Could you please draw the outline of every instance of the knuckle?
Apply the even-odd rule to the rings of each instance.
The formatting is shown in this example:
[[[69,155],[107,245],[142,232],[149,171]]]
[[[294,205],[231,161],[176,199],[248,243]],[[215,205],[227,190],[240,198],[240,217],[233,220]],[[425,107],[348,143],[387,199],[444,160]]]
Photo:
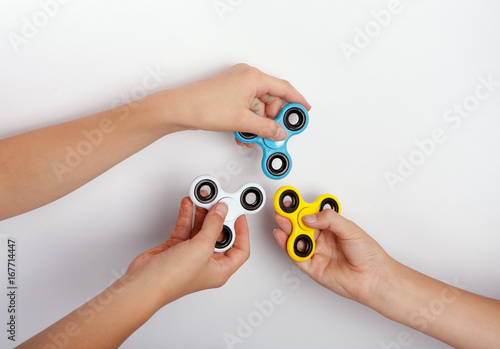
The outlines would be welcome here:
[[[287,89],[289,89],[293,88],[292,84],[287,80],[283,79],[281,80],[283,84],[284,84]]]
[[[215,224],[214,225],[214,229],[220,226],[221,230],[222,228],[222,226],[225,220],[226,219],[222,217],[218,214],[214,212],[212,212],[212,218]]]
[[[234,65],[233,68],[238,69],[244,69],[250,67],[248,64],[244,63],[238,63]]]
[[[246,66],[242,68],[242,74],[248,79],[257,80],[260,75],[260,70],[257,69],[257,68],[247,65]]]
[[[249,72],[251,74],[256,74],[260,73],[259,69],[258,69],[255,67],[248,65],[246,67],[247,72]]]
[[[279,126],[275,123],[272,123],[266,127],[262,129],[262,136],[265,138],[269,138],[267,139],[274,137],[276,134]]]
[[[322,215],[326,217],[326,219],[330,221],[335,218],[336,213],[337,214],[334,210],[330,209],[326,209],[319,213]]]
[[[213,241],[207,236],[204,234],[200,234],[199,232],[199,237],[197,240],[201,250],[202,250],[204,254],[210,255],[213,251],[215,246]]]

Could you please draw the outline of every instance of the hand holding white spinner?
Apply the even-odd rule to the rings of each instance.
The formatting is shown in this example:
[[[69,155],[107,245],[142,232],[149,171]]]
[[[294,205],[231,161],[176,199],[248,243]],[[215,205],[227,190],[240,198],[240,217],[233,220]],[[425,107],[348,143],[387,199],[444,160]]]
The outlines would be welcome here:
[[[263,208],[266,198],[265,191],[260,185],[253,183],[248,183],[241,186],[236,192],[230,193],[224,191],[217,180],[210,176],[205,175],[196,178],[191,185],[189,195],[193,203],[197,206],[204,208],[208,210],[217,203],[222,202],[228,206],[228,211],[222,231],[223,237],[221,241],[217,241],[214,250],[216,252],[224,252],[231,248],[235,240],[235,234],[234,223],[239,216],[246,214],[253,214],[258,212]]]

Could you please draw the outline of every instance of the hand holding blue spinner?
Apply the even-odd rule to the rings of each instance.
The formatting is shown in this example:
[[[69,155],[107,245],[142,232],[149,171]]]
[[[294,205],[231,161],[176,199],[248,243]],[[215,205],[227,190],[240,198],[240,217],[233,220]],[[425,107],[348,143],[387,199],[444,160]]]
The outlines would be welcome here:
[[[288,133],[287,139],[280,141],[275,141],[261,137],[251,133],[235,132],[235,137],[240,141],[244,143],[256,143],[263,149],[262,169],[266,176],[272,179],[281,179],[288,175],[292,166],[292,161],[286,147],[289,138],[304,131],[308,124],[309,116],[306,109],[302,105],[295,103],[291,103],[283,107],[275,121],[286,129]]]

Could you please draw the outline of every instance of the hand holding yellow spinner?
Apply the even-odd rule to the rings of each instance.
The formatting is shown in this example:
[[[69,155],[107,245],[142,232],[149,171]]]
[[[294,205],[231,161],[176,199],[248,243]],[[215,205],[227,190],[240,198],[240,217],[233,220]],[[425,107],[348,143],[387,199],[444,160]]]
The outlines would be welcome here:
[[[293,186],[283,186],[275,193],[273,201],[274,207],[278,214],[290,220],[292,224],[292,231],[287,242],[287,251],[291,258],[297,261],[304,261],[312,257],[315,250],[315,242],[314,237],[315,229],[307,226],[302,220],[302,216],[315,214],[325,209],[329,208],[334,210],[340,214],[340,205],[337,199],[332,195],[327,194],[320,196],[317,200],[312,203],[308,203],[303,201],[298,191]]]

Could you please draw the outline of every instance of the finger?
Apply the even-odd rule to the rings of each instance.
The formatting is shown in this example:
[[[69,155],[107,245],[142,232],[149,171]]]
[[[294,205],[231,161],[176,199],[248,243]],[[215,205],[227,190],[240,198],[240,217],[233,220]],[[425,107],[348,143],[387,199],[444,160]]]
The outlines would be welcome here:
[[[274,236],[279,246],[280,246],[286,253],[287,249],[288,234],[281,229],[275,229],[273,233]]]
[[[206,209],[196,206],[195,211],[195,213],[193,223],[193,227],[189,238],[193,238],[201,229],[206,216],[208,212]]]
[[[243,110],[241,114],[232,119],[232,129],[233,129],[239,132],[244,132],[256,134],[264,138],[278,141],[283,140],[287,137],[287,131],[281,126],[273,120],[265,117],[260,117],[249,110]]]
[[[261,97],[269,95],[281,98],[287,102],[290,103],[294,102],[302,105],[308,110],[312,109],[310,105],[307,101],[288,81],[276,78],[266,74],[262,73],[260,77],[257,89],[257,97]]]
[[[235,138],[235,140],[237,144],[237,145],[241,146],[245,146],[249,148],[252,148],[254,145],[254,143],[244,143]]]
[[[249,238],[249,229],[246,217],[244,214],[236,219],[234,227],[235,229],[235,237],[234,248],[237,249],[249,252],[250,251]]]
[[[193,241],[203,244],[207,247],[209,247],[213,250],[217,239],[222,230],[224,221],[228,211],[227,205],[223,203],[218,203],[212,207],[208,213],[207,213],[201,229],[192,240]]]
[[[274,119],[276,118],[283,107],[283,102],[281,98],[270,96],[272,95],[268,95],[262,100],[265,104],[265,115],[270,118]]]
[[[288,235],[290,235],[292,232],[292,224],[289,219],[279,215],[279,214],[275,212],[274,214],[274,218],[276,222],[284,232]]]
[[[189,197],[184,197],[181,201],[179,212],[176,222],[176,224],[171,234],[170,238],[173,239],[187,240],[190,236],[192,220],[192,216],[193,204]]]
[[[336,235],[341,239],[349,239],[361,233],[366,234],[361,228],[351,221],[343,217],[334,211],[335,210],[328,209],[317,214],[305,216],[303,218],[303,222],[308,226],[312,228],[321,229],[326,229],[332,232]]]
[[[258,98],[254,98],[252,102],[251,101],[250,109],[253,113],[258,115],[262,117],[265,117],[266,104]]]
[[[235,241],[233,247],[224,253],[227,258],[221,259],[221,262],[225,264],[228,271],[229,275],[231,275],[243,265],[248,259],[250,255],[249,230],[246,217],[243,215],[238,218],[235,222],[234,229],[235,227]]]

